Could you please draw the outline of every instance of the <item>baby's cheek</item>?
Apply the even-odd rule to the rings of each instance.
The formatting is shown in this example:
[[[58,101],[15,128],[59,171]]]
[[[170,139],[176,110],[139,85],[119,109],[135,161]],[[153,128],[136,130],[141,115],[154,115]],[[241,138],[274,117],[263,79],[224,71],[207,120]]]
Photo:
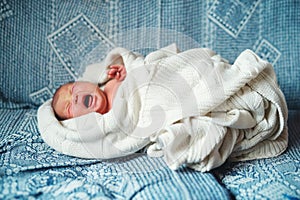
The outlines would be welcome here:
[[[79,106],[74,106],[73,109],[73,113],[74,117],[79,116],[80,116],[82,112],[82,108],[78,107]]]

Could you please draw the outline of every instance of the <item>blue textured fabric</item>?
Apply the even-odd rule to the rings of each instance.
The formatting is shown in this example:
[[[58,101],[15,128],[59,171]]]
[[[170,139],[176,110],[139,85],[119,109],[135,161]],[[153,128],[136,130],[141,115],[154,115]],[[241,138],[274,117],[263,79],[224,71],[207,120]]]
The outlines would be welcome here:
[[[162,159],[154,159],[142,154],[137,154],[123,158],[106,161],[80,159],[63,155],[55,151],[43,142],[38,131],[36,126],[37,120],[35,109],[21,109],[15,110],[1,109],[0,116],[0,177],[0,199],[14,199],[18,198],[27,199],[31,197],[39,199],[65,199],[69,198],[88,199],[98,198],[117,199],[197,199],[201,198],[208,199],[230,199],[229,192],[221,186],[212,174],[206,173],[200,173],[184,168],[178,171],[173,171],[169,169]]]
[[[191,1],[187,2],[183,0],[175,1],[165,1],[161,0],[140,2],[136,0],[129,3],[125,1],[72,1],[35,1],[1,0],[0,21],[0,44],[1,52],[0,63],[1,69],[0,78],[2,85],[0,93],[1,107],[16,107],[15,103],[24,103],[37,106],[51,97],[54,91],[59,85],[75,78],[82,72],[84,64],[101,60],[108,50],[115,46],[120,46],[135,50],[140,50],[144,53],[157,49],[174,42],[183,50],[195,47],[207,47],[212,48],[230,61],[234,60],[240,52],[247,48],[251,49],[274,65],[282,89],[286,96],[289,108],[293,109],[300,108],[300,78],[299,59],[300,41],[298,37],[300,33],[299,18],[300,20],[299,1],[273,0],[268,1],[254,0],[250,1],[224,0]]]
[[[289,146],[287,151],[283,154],[277,157],[273,158],[250,161],[251,162],[228,163],[220,169],[216,169],[216,173],[223,183],[234,195],[238,199],[300,199],[300,126],[299,122],[300,114],[299,110],[290,110],[288,123],[289,129]]]
[[[114,0],[110,1],[78,0],[53,0],[49,1],[31,0],[22,1],[16,0],[0,0],[0,162],[0,199],[28,198],[45,199],[87,198],[114,199],[230,199],[230,192],[238,199],[300,199],[300,145],[299,141],[300,83],[300,61],[299,57],[300,47],[300,2],[291,0],[208,0],[186,1],[182,0],[130,1]],[[215,176],[210,173],[200,173],[184,168],[177,171],[170,171],[161,159],[152,159],[142,154],[110,161],[84,160],[66,156],[55,151],[43,142],[37,129],[36,108],[52,96],[57,87],[66,82],[76,79],[83,71],[86,65],[102,60],[108,51],[114,47],[120,46],[146,54],[171,43],[177,43],[181,50],[197,47],[209,47],[233,63],[239,53],[248,48],[273,64],[281,87],[286,97],[289,109],[296,110],[290,112],[289,126],[290,144],[287,152],[279,157],[226,165],[214,171]]]

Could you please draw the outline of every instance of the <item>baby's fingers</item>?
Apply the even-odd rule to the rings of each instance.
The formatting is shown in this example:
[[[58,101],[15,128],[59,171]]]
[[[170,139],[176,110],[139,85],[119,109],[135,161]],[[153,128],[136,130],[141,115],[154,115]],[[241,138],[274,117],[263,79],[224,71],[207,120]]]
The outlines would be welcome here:
[[[116,68],[112,68],[107,71],[111,72],[115,72],[119,70]]]
[[[115,79],[118,80],[120,79],[120,73],[118,71],[115,76]]]
[[[126,75],[126,71],[123,65],[112,65],[108,67],[110,68],[107,72],[108,78],[113,78],[119,81],[123,81],[125,79]]]
[[[121,66],[119,65],[112,65],[111,64],[110,69],[114,69],[118,70]]]
[[[108,75],[107,77],[110,79],[114,78],[114,75]]]
[[[115,69],[109,69],[107,72],[108,75],[113,75],[119,70]]]

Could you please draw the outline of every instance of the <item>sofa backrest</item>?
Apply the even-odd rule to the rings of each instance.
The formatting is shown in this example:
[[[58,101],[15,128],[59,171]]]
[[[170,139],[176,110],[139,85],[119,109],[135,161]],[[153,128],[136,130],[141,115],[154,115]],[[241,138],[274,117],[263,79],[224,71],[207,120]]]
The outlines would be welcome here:
[[[109,50],[116,46],[120,46],[146,54],[151,51],[176,42],[181,50],[197,47],[209,47],[233,63],[239,53],[246,49],[251,49],[274,65],[279,83],[285,95],[290,109],[300,109],[300,61],[299,57],[300,47],[300,21],[299,2],[282,0],[264,1],[257,0],[249,1],[243,1],[241,6],[234,0],[204,1],[200,0],[187,2],[183,0],[177,1],[127,1],[118,0],[114,1],[87,1],[83,0],[57,1],[38,1],[32,0],[24,1],[2,0],[0,6],[0,43],[1,47],[0,66],[0,107],[6,107],[13,108],[27,106],[38,106],[51,97],[57,87],[80,76],[87,64],[101,61]]]

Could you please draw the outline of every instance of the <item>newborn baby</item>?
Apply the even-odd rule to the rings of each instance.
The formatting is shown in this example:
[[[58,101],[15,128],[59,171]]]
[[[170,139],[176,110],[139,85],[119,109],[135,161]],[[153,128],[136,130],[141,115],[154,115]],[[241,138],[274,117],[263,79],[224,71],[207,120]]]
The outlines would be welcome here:
[[[112,107],[112,102],[117,90],[121,83],[126,77],[126,68],[122,65],[111,65],[107,73],[109,80],[105,85],[104,90],[101,90],[98,85],[88,82],[79,81],[77,82],[71,82],[63,85],[57,89],[53,97],[52,106],[55,113],[57,117],[61,120],[67,119],[80,116],[92,112],[97,112],[101,114],[107,113]]]
[[[43,104],[38,111],[38,117],[39,129],[43,138],[47,143],[58,151],[68,155],[85,158],[109,159],[129,155],[142,149],[147,146],[147,155],[152,156],[163,156],[166,163],[171,169],[177,169],[182,165],[204,172],[220,166],[228,159],[232,161],[240,161],[271,157],[279,155],[287,148],[288,141],[287,118],[288,114],[284,95],[277,84],[276,75],[272,65],[262,59],[251,50],[245,50],[236,59],[232,65],[211,50],[203,48],[198,48],[180,52],[174,44],[144,56],[123,48],[116,48],[110,51],[106,57],[103,65],[99,63],[88,67],[90,73],[85,73],[81,80],[87,80],[92,82],[77,82],[65,84],[58,89],[53,98]],[[95,83],[109,80],[101,89]],[[61,119],[71,119],[57,123]],[[103,69],[108,71],[103,76]]]

